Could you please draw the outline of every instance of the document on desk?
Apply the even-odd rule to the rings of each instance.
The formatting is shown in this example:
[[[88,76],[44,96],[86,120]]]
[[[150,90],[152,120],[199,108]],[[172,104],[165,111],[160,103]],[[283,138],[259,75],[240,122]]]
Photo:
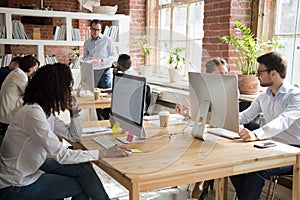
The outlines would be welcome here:
[[[82,131],[82,136],[86,136],[92,134],[103,134],[112,133],[112,130],[110,128],[98,126],[97,127],[93,127],[83,128]]]

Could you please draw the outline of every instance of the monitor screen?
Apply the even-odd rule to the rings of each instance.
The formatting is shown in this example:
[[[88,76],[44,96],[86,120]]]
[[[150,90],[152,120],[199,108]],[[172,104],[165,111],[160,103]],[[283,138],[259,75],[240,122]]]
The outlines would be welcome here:
[[[114,74],[113,81],[113,86],[111,106],[111,116],[119,123],[121,128],[125,131],[134,133],[134,135],[140,138],[141,137],[140,132],[142,128],[143,124],[144,106],[145,102],[146,86],[146,78],[144,77],[128,75],[129,74],[116,73],[118,74]]]
[[[199,73],[193,72],[189,72],[189,79],[191,110],[191,117],[194,121],[199,110],[201,103],[204,101],[210,102],[210,107],[208,121],[209,125],[216,127],[223,128],[235,132],[239,132],[239,126],[238,93],[238,83],[237,76],[233,76],[216,74]]]

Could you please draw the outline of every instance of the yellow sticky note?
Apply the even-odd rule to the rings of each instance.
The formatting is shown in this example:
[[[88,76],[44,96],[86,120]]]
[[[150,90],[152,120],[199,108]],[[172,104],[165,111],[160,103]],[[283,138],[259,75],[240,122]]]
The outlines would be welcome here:
[[[121,125],[117,122],[113,125],[112,129],[112,133],[113,131],[114,133],[117,132],[120,126]]]
[[[141,153],[142,151],[138,149],[131,149],[131,152],[134,153]]]

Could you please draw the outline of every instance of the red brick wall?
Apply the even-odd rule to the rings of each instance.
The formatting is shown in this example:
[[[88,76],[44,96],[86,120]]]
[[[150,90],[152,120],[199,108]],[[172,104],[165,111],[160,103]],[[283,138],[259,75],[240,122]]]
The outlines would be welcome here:
[[[225,58],[228,62],[229,66],[232,71],[236,71],[240,70],[236,68],[234,63],[235,61],[235,55],[232,50],[230,46],[219,41],[219,37],[223,35],[231,35],[235,33],[234,28],[232,24],[233,21],[238,20],[242,22],[246,25],[250,25],[252,11],[251,10],[251,0],[205,0],[204,23],[203,56],[203,63],[205,63],[209,58],[214,57],[221,57]]]

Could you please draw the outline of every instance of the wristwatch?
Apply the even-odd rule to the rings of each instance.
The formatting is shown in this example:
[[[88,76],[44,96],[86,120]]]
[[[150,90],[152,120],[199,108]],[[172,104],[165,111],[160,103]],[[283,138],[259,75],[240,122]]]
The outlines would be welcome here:
[[[103,59],[101,59],[101,63],[103,63]]]

